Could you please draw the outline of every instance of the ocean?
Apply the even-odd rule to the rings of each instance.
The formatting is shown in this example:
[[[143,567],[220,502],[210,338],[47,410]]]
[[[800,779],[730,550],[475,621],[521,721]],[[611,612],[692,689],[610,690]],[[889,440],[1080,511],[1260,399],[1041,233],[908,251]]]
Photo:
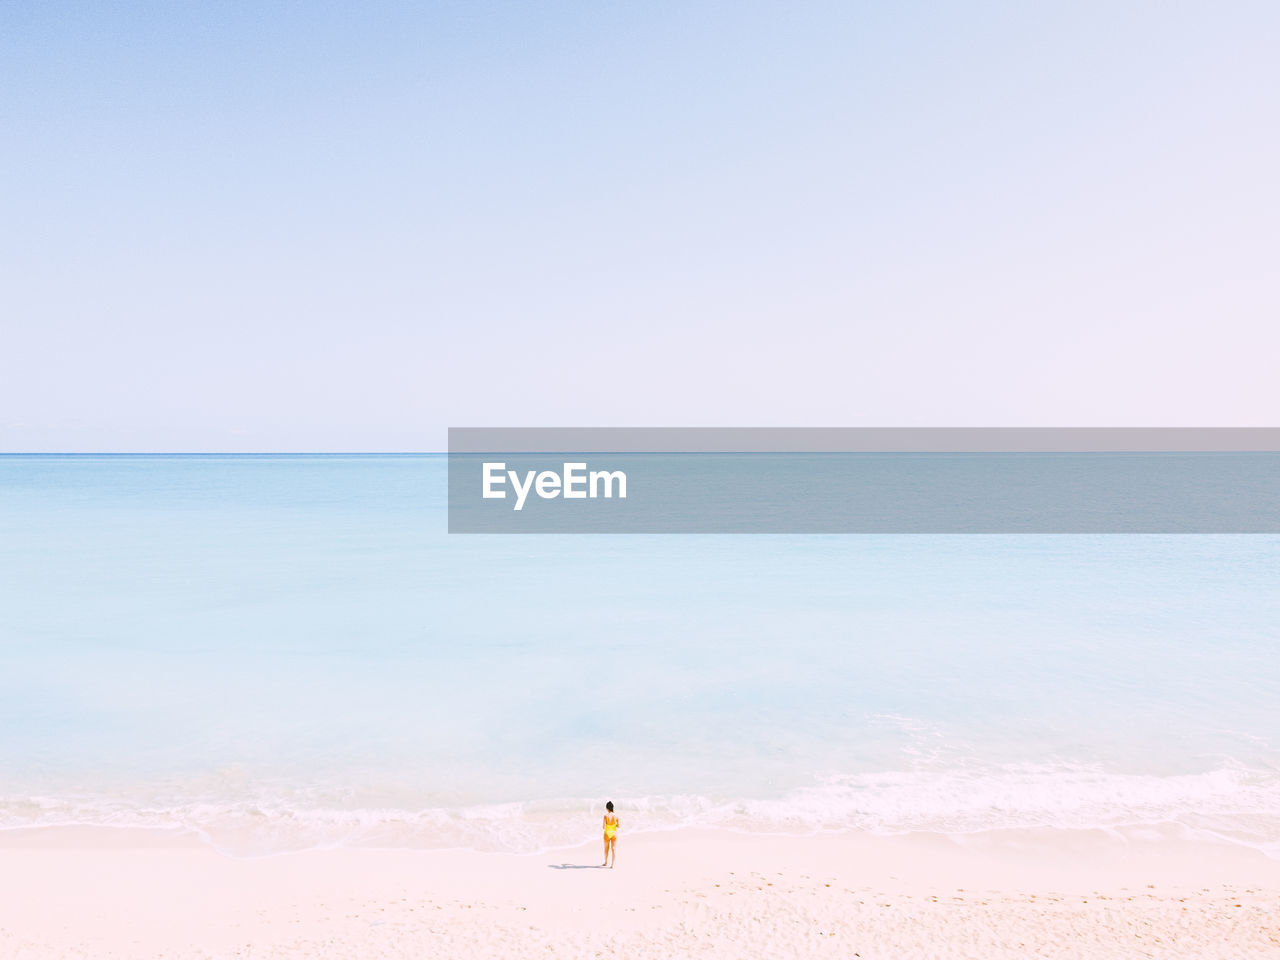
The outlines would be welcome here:
[[[444,455],[0,455],[0,830],[77,825],[151,830],[199,839],[236,857],[331,845],[448,847],[537,852],[597,838],[604,801],[617,803],[625,832],[687,827],[789,833],[842,830],[963,835],[1005,829],[1149,829],[1280,853],[1280,537],[1272,535],[448,535]]]

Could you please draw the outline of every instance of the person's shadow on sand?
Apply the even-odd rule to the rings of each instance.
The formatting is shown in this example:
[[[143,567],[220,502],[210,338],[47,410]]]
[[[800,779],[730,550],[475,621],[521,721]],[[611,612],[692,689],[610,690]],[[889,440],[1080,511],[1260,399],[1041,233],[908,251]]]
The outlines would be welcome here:
[[[564,870],[595,869],[603,869],[602,865],[590,865],[578,864],[563,863],[559,864],[547,864],[550,869]]]

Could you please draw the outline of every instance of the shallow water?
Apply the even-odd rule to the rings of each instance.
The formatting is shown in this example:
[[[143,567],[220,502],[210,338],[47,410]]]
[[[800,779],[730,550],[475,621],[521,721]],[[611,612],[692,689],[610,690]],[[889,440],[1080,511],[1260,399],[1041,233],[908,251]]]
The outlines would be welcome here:
[[[231,853],[258,853],[334,842],[533,850],[593,836],[604,799],[619,801],[629,830],[695,824],[741,829],[971,832],[1000,827],[1084,827],[1167,824],[1280,851],[1280,536],[449,536],[445,531],[445,458],[437,456],[210,456],[2,456],[0,468],[0,827],[66,822],[191,830]]]

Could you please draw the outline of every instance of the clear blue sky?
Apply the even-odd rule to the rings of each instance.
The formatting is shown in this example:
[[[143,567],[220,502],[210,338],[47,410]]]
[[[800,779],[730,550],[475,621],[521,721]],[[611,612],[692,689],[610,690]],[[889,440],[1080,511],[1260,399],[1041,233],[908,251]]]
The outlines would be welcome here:
[[[1280,425],[1280,56],[1280,3],[1250,3],[387,3],[68,3],[10,1],[0,8],[0,450],[439,450],[449,425]]]

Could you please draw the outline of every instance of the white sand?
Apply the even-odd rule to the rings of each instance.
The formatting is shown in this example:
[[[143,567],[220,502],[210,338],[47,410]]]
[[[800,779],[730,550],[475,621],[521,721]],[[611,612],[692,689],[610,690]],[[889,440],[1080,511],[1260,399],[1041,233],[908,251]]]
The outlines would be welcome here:
[[[994,958],[1017,957],[1280,957],[1280,862],[1228,845],[1134,838],[1127,843],[1093,834],[1011,835],[959,842],[937,837],[879,838],[846,835],[786,838],[684,832],[627,836],[623,823],[617,870],[600,870],[598,846],[533,856],[444,851],[318,850],[255,860],[234,860],[199,846],[143,846],[138,836],[55,832],[6,834],[0,840],[0,956],[7,958],[212,958],[687,957]]]

